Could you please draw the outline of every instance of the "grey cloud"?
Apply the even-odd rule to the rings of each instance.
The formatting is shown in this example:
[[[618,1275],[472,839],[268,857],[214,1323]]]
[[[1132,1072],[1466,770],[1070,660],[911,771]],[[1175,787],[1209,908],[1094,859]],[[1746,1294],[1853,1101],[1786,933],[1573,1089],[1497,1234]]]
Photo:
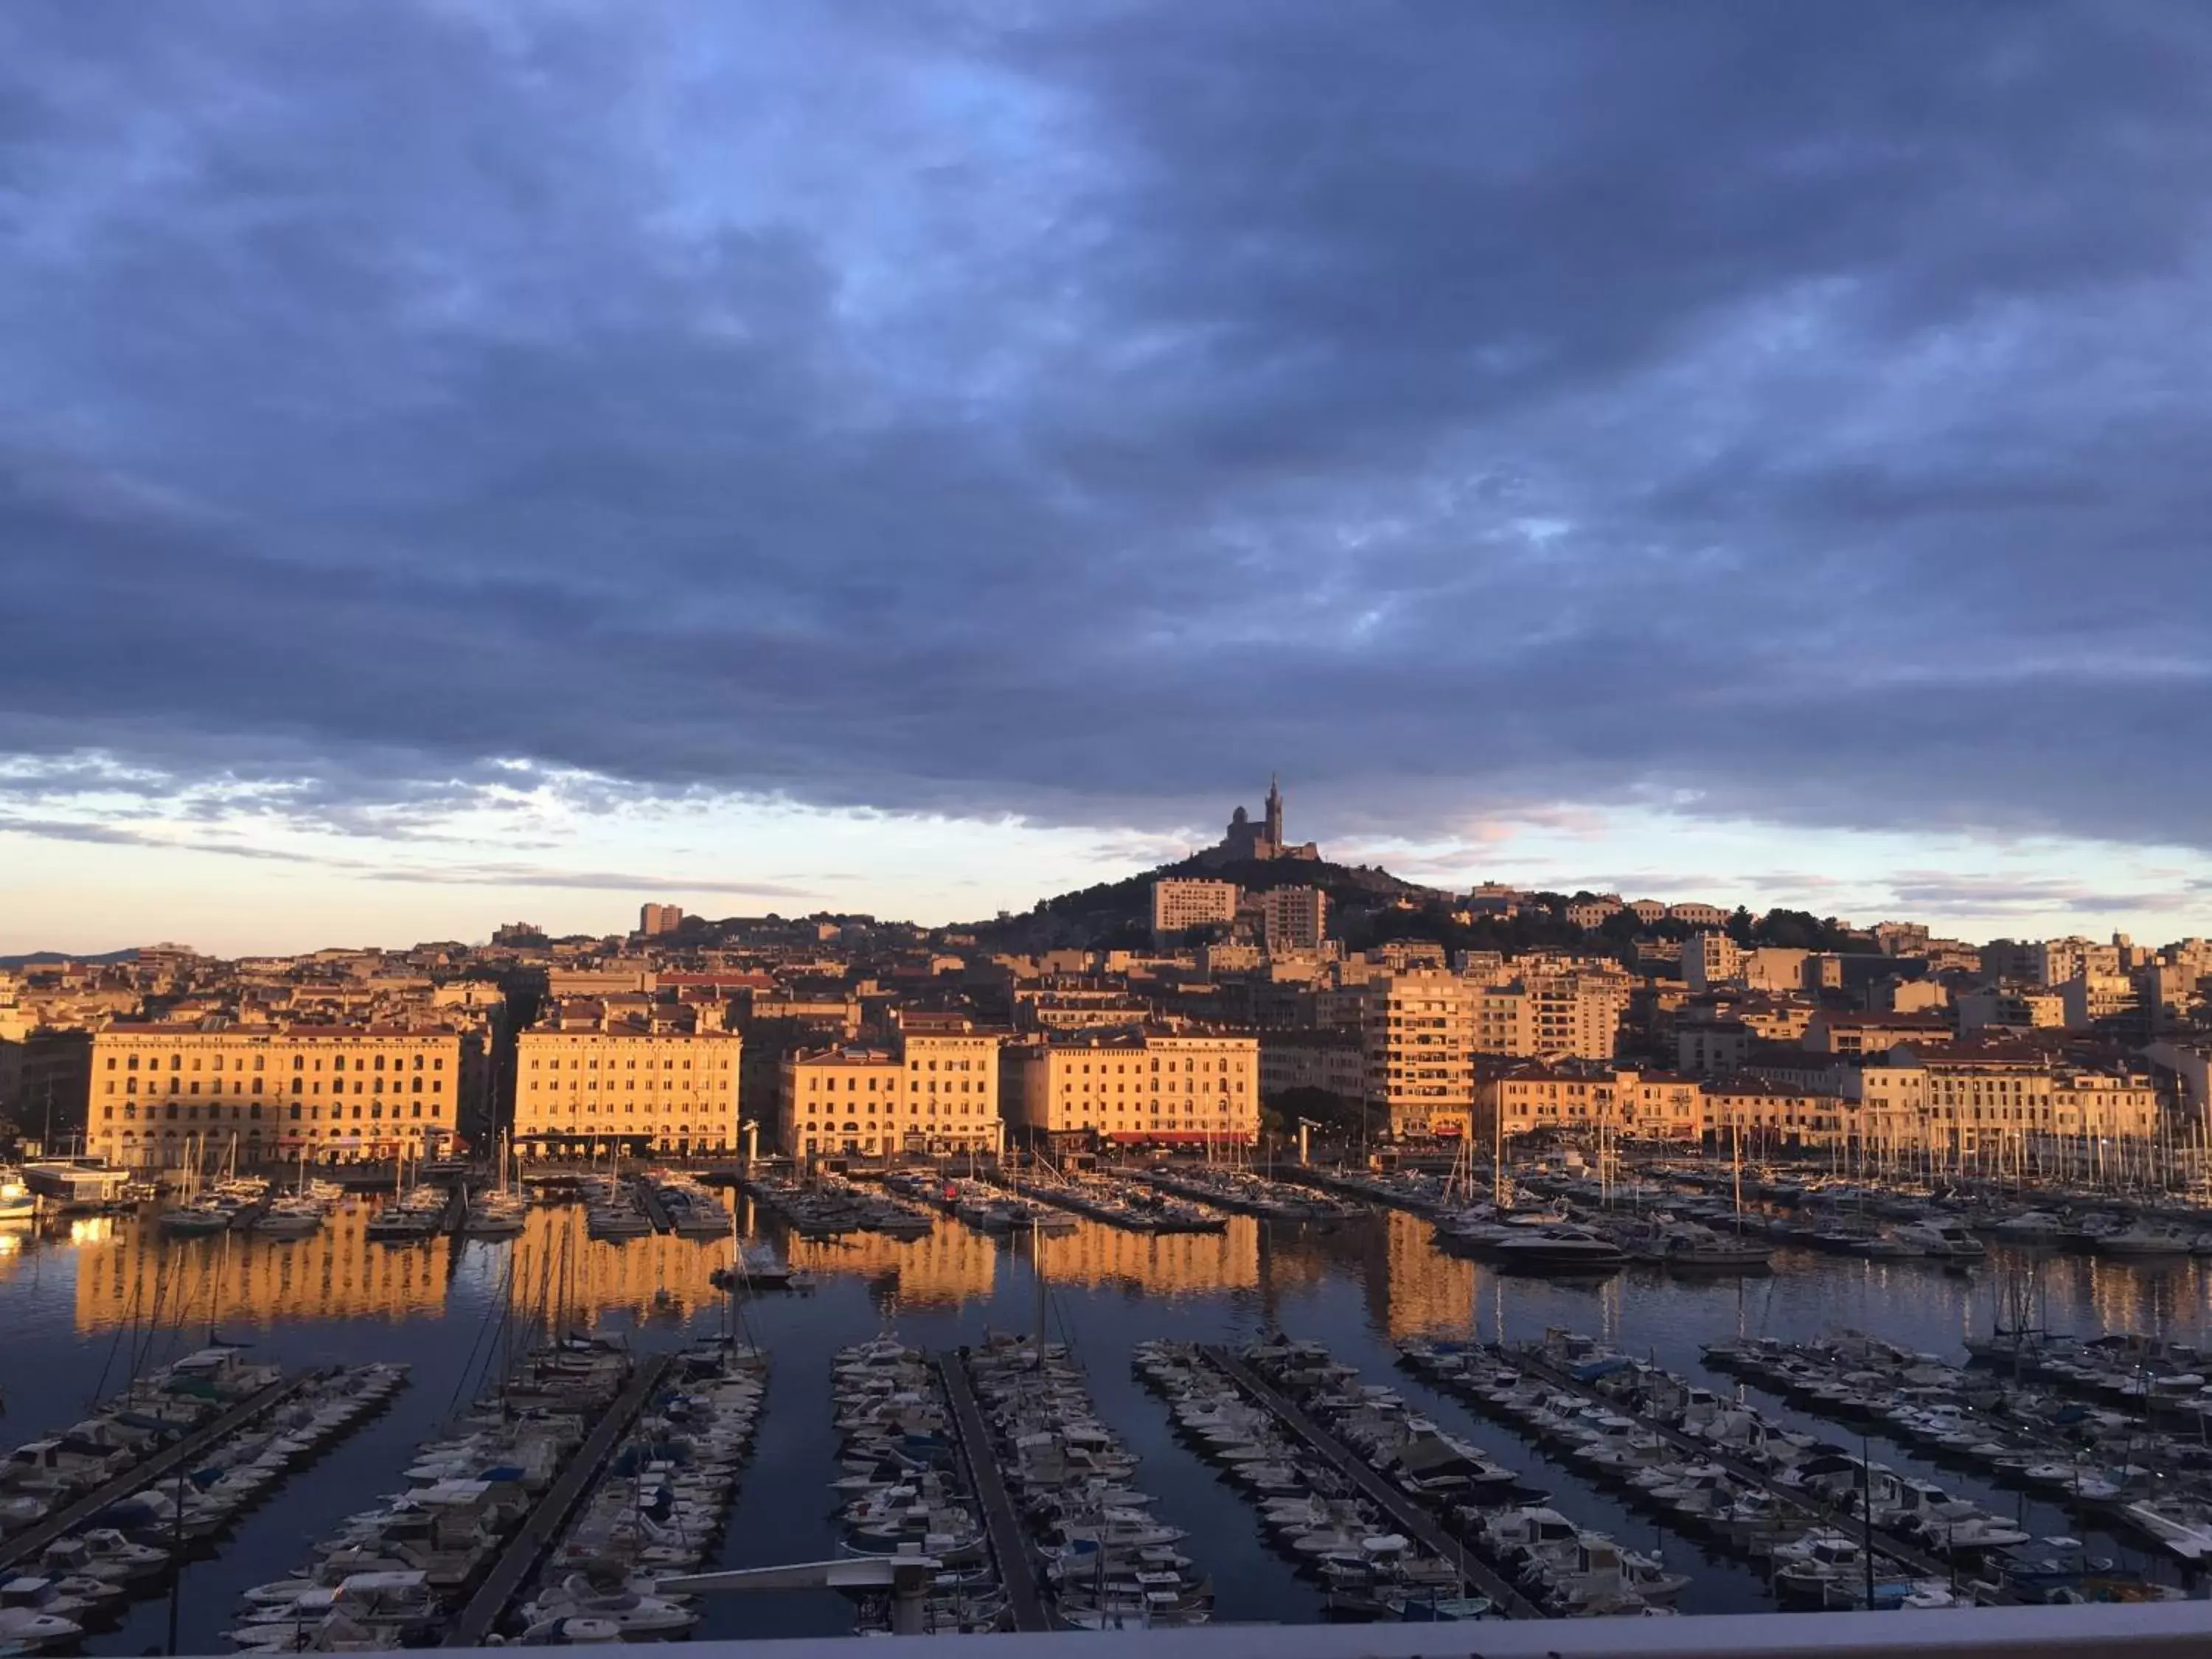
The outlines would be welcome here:
[[[1652,799],[1813,823],[2048,831],[2212,847],[2212,782],[2177,757],[2212,684],[2205,289],[2212,21],[2191,5],[1874,4],[1838,13],[1725,5],[862,5],[805,13],[609,3],[501,13],[384,0],[274,9],[224,0],[182,12],[23,5],[0,11],[0,749],[68,763],[94,750],[177,777],[294,786],[239,806],[356,836],[433,836],[443,811],[486,800],[506,757],[611,780],[611,800],[733,791],[811,804],[1211,833],[1224,787],[1270,763],[1291,773],[1307,830],[1413,837],[1516,805]]]
[[[2060,878],[1979,876],[1937,872],[1906,872],[1889,884],[1899,902],[1926,915],[1985,917],[2016,913],[2026,915],[2072,913],[2087,916],[2185,908],[2202,884],[2190,882],[2167,890],[2112,890]]]
[[[816,896],[819,887],[769,882],[748,882],[706,878],[669,878],[666,875],[605,871],[574,872],[516,863],[491,862],[432,868],[380,868],[372,872],[376,879],[407,884],[525,886],[544,889],[683,894],[701,893],[804,900]]]

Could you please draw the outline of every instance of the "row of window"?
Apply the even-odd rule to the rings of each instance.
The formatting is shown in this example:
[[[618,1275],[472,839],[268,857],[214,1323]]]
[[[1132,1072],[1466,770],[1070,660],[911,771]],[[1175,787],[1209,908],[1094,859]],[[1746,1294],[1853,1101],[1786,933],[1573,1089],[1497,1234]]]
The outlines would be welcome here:
[[[896,1075],[869,1074],[866,1079],[867,1091],[876,1092],[879,1079],[884,1093],[898,1093],[901,1079]],[[839,1074],[823,1074],[809,1073],[805,1085],[810,1093],[821,1091],[817,1086],[826,1083],[826,1092],[836,1092]],[[984,1093],[988,1086],[981,1082],[963,1079],[956,1084],[959,1093]],[[860,1073],[843,1073],[845,1091],[857,1093],[860,1079]],[[937,1082],[932,1079],[915,1086],[915,1091],[938,1092]],[[955,1092],[956,1085],[949,1080],[945,1086],[945,1092]]]
[[[201,1093],[201,1083],[195,1079],[185,1084],[173,1077],[167,1081],[166,1091],[171,1094],[187,1093],[195,1097]],[[295,1096],[306,1093],[322,1094],[323,1084],[295,1076],[291,1079],[290,1092]],[[366,1087],[378,1095],[385,1092],[386,1079],[378,1076],[367,1083],[354,1081],[352,1093],[362,1094]],[[426,1078],[416,1076],[409,1080],[411,1093],[424,1093]],[[433,1095],[442,1094],[442,1078],[428,1078],[428,1091]],[[138,1093],[139,1079],[125,1077],[124,1091],[127,1096]],[[330,1093],[340,1096],[347,1092],[344,1082],[334,1079],[330,1085]],[[252,1094],[263,1094],[264,1079],[252,1079]],[[246,1091],[242,1079],[232,1085],[231,1094],[239,1097]],[[161,1079],[147,1079],[147,1094],[156,1093]],[[211,1081],[208,1092],[219,1097],[223,1092],[220,1081]],[[108,1079],[104,1092],[112,1096],[117,1092],[115,1079]],[[393,1093],[400,1092],[400,1079],[393,1078]]]
[[[179,1121],[179,1103],[172,1100],[157,1107],[152,1101],[146,1103],[146,1120]],[[258,1121],[263,1117],[263,1103],[255,1100],[248,1106],[230,1106],[228,1121]],[[368,1103],[368,1117],[374,1121],[386,1117],[385,1101],[379,1099]],[[199,1121],[202,1108],[188,1102],[181,1108],[181,1121]],[[139,1119],[138,1104],[127,1101],[122,1106],[122,1116],[126,1122]],[[425,1116],[422,1100],[407,1101],[409,1118],[420,1119]],[[288,1105],[284,1115],[288,1121],[301,1121],[302,1107],[294,1101]],[[211,1103],[206,1109],[207,1121],[222,1121],[223,1107]],[[330,1110],[332,1121],[345,1117],[345,1107],[333,1105]],[[116,1116],[115,1106],[103,1106],[103,1121],[113,1121]],[[391,1101],[391,1117],[400,1118],[402,1101]],[[351,1118],[358,1121],[364,1115],[362,1104],[352,1105]],[[319,1121],[320,1107],[307,1108],[308,1121]],[[434,1120],[439,1115],[434,1109],[429,1115]]]
[[[386,1071],[387,1056],[379,1054],[367,1059],[355,1055],[353,1070]],[[260,1072],[265,1070],[265,1054],[255,1054],[249,1068],[245,1056],[239,1056],[229,1070]],[[224,1057],[219,1054],[207,1057],[207,1069],[221,1073],[226,1069]],[[181,1053],[171,1052],[167,1070],[183,1071],[185,1056]],[[125,1057],[125,1070],[141,1070],[141,1056],[134,1052]],[[331,1071],[348,1070],[345,1054],[330,1055]],[[296,1072],[307,1070],[307,1055],[294,1054],[292,1069]],[[412,1070],[424,1071],[426,1056],[418,1053],[412,1056]],[[392,1056],[390,1070],[409,1070],[402,1056]],[[158,1055],[146,1055],[146,1070],[161,1070]],[[428,1070],[442,1071],[443,1057],[428,1057]],[[191,1071],[203,1070],[203,1056],[192,1056]],[[118,1056],[109,1055],[106,1070],[118,1070]],[[323,1070],[323,1057],[316,1056],[312,1070]]]
[[[981,1103],[945,1101],[944,1115],[995,1115],[994,1110]],[[927,1102],[926,1112],[918,1105],[911,1116],[939,1116],[938,1103]],[[877,1115],[877,1102],[870,1100],[865,1103],[865,1113],[872,1119]],[[860,1102],[844,1103],[847,1110],[860,1110],[863,1103]],[[886,1106],[884,1115],[896,1119],[899,1115],[895,1107]],[[823,1109],[821,1103],[809,1103],[807,1110]],[[826,1109],[833,1111],[837,1109],[837,1103],[829,1103]]]
[[[593,1058],[587,1060],[570,1060],[567,1068],[574,1070],[599,1070],[599,1060]],[[715,1064],[702,1063],[700,1070],[729,1071],[728,1062],[722,1061]],[[660,1070],[679,1070],[679,1062],[672,1059],[662,1061]],[[556,1058],[544,1063],[544,1069],[563,1070],[562,1060]],[[632,1059],[619,1069],[638,1070],[637,1060]],[[684,1058],[680,1063],[680,1070],[692,1070],[692,1060]],[[618,1069],[614,1060],[611,1059],[605,1068],[611,1071]],[[532,1070],[540,1069],[540,1061],[533,1057],[531,1062]],[[649,1071],[655,1068],[649,1059],[643,1068]]]

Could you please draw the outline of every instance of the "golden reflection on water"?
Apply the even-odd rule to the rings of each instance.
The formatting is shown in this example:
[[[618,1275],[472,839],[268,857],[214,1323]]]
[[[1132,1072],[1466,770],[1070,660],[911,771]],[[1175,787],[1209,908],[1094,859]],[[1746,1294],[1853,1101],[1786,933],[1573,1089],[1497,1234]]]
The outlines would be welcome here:
[[[1476,1273],[1473,1262],[1437,1251],[1431,1242],[1434,1229],[1427,1220],[1400,1212],[1386,1212],[1385,1235],[1387,1292],[1383,1327],[1393,1339],[1416,1334],[1466,1334],[1475,1294]]]
[[[1086,1285],[1123,1285],[1152,1295],[1174,1296],[1257,1288],[1261,1281],[1259,1224],[1253,1218],[1236,1214],[1222,1233],[1151,1234],[1131,1232],[1083,1218],[1074,1231],[1036,1239],[1047,1277],[1051,1282]]]
[[[627,1313],[640,1320],[678,1318],[720,1302],[710,1275],[732,1259],[730,1240],[653,1235],[621,1241],[591,1240],[581,1206],[532,1206],[514,1238],[385,1245],[365,1234],[379,1200],[356,1200],[339,1209],[313,1237],[289,1242],[240,1233],[209,1238],[163,1236],[150,1215],[0,1228],[0,1280],[21,1273],[43,1252],[64,1249],[73,1259],[76,1327],[89,1334],[136,1322],[204,1321],[219,1325],[406,1317],[442,1311],[454,1275],[539,1317],[550,1307],[585,1318]],[[999,1285],[1000,1259],[1040,1251],[1048,1282],[1170,1297],[1258,1292],[1271,1318],[1279,1299],[1333,1278],[1360,1286],[1373,1327],[1389,1336],[1494,1334],[1571,1315],[1577,1328],[1611,1340],[1636,1323],[1640,1298],[1662,1286],[1648,1271],[1631,1268],[1563,1313],[1554,1286],[1505,1280],[1478,1264],[1436,1250],[1425,1220],[1390,1212],[1338,1229],[1272,1228],[1237,1215],[1222,1233],[1158,1236],[1127,1232],[1085,1218],[1070,1233],[1000,1242],[940,1215],[925,1237],[903,1241],[871,1234],[780,1241],[792,1265],[821,1279],[860,1279],[911,1305],[949,1306],[989,1297]],[[2083,1334],[2131,1330],[2201,1338],[2212,1305],[2212,1261],[2147,1265],[2088,1257],[1997,1258],[1969,1279],[1922,1263],[1793,1259],[1778,1261],[1776,1279],[1735,1288],[1739,1326],[1749,1304],[1762,1328],[1775,1296],[1792,1282],[1814,1290],[1812,1310],[1833,1300],[1833,1319],[1881,1326],[1886,1310],[1917,1307],[1966,1334],[2010,1312],[2028,1279],[2043,1286],[2052,1328]]]
[[[787,1243],[787,1259],[791,1265],[815,1275],[854,1275],[873,1279],[896,1275],[902,1303],[946,1306],[988,1296],[994,1288],[999,1246],[991,1239],[950,1217],[938,1216],[928,1235],[906,1241],[872,1233],[847,1234],[835,1238],[811,1240],[791,1236]]]
[[[204,1320],[214,1325],[356,1318],[398,1318],[439,1310],[445,1304],[452,1241],[441,1238],[398,1249],[371,1242],[363,1231],[373,1208],[358,1203],[339,1209],[310,1237],[283,1243],[247,1233],[194,1237],[165,1237],[150,1217],[125,1219],[80,1238],[73,1221],[70,1242],[88,1246],[76,1253],[75,1316],[79,1331],[102,1331],[129,1323]]]

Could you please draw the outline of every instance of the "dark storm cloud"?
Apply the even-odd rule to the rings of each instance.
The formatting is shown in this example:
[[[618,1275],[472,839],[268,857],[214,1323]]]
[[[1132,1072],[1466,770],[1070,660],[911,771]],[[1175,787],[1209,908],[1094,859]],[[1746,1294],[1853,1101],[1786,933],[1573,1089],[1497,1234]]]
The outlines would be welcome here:
[[[386,832],[494,787],[503,761],[619,779],[623,798],[738,789],[807,802],[1172,828],[1272,763],[1344,827],[1415,833],[1500,802],[1633,799],[1818,823],[2045,830],[2212,846],[2212,784],[2191,754],[2212,684],[2205,178],[2212,175],[2212,21],[2196,6],[1056,4],[1042,7],[307,4],[128,8],[31,2],[0,15],[0,746],[67,766],[91,750],[177,777],[288,785],[255,807]]]

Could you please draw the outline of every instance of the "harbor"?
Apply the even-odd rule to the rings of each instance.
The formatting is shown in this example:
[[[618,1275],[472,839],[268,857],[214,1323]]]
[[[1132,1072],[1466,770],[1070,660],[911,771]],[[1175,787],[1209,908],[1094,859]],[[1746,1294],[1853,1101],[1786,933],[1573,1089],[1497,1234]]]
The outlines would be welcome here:
[[[282,1504],[245,1503],[216,1525],[193,1516],[174,1576],[165,1556],[60,1650],[119,1654],[164,1644],[173,1597],[184,1650],[319,1641],[332,1613],[434,1641],[563,1639],[562,1632],[831,1635],[888,1618],[882,1605],[826,1589],[755,1595],[659,1595],[661,1577],[836,1559],[850,1548],[857,1484],[831,1384],[871,1343],[884,1342],[953,1456],[913,1542],[950,1551],[930,1595],[932,1627],[993,1628],[1359,1618],[1534,1618],[1614,1609],[1602,1575],[1684,1613],[1859,1604],[1871,1547],[1875,1606],[2202,1593],[2203,1378],[2212,1267],[2192,1255],[2134,1259],[1984,1232],[1971,1261],[1849,1255],[1777,1239],[1765,1275],[1687,1273],[1633,1255],[1601,1276],[1531,1273],[1445,1246],[1437,1221],[1465,1210],[1401,1183],[1430,1213],[1341,1188],[1326,1220],[1231,1207],[1244,1182],[1178,1169],[1168,1179],[1218,1194],[1206,1231],[1142,1230],[1048,1206],[1056,1224],[992,1206],[1037,1200],[960,1176],[849,1188],[898,1205],[896,1228],[802,1229],[757,1196],[660,1174],[544,1186],[478,1182],[453,1226],[451,1187],[343,1194],[294,1237],[251,1224],[180,1233],[149,1209],[19,1228],[0,1258],[0,1313],[37,1364],[9,1370],[9,1440],[65,1437],[95,1404],[211,1348],[267,1378],[193,1430],[185,1458],[216,1488],[232,1437],[269,1433],[351,1367],[396,1368],[379,1408],[322,1443],[283,1456]],[[156,1537],[177,1463],[149,1473],[133,1512],[102,1481],[6,1527],[18,1577],[98,1516]],[[1638,1188],[1516,1192],[1511,1212],[1601,1231],[1705,1190],[1657,1171]],[[396,1468],[454,1506],[431,1550],[375,1514]],[[1802,1453],[1793,1467],[1698,1438],[1682,1412],[1695,1401]],[[1191,1402],[1270,1434],[1224,1462],[1177,1413]],[[514,1384],[552,1363],[577,1368],[574,1389],[529,1405]],[[481,1234],[468,1224],[483,1193],[532,1193]],[[401,1244],[379,1218],[434,1210],[442,1224]],[[1411,1444],[1438,1501],[1417,1497],[1390,1459]],[[1088,1446],[1082,1472],[1037,1446]],[[1565,1548],[1601,1567],[1560,1576]],[[507,1469],[511,1492],[469,1487]],[[775,1494],[822,1491],[820,1510]],[[1146,1363],[1178,1378],[1170,1401]]]

